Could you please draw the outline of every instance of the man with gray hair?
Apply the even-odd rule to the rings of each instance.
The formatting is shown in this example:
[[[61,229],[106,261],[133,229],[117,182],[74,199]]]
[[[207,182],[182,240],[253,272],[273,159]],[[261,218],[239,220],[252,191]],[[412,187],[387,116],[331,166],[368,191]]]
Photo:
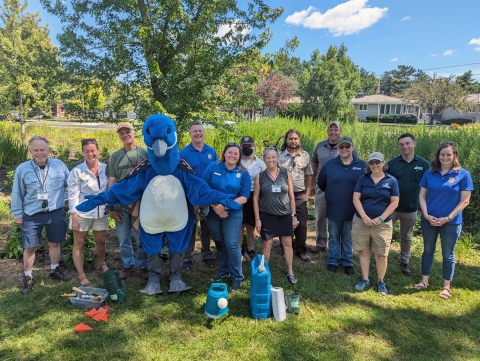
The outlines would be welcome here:
[[[65,218],[65,190],[69,173],[65,164],[57,159],[49,158],[50,151],[49,142],[44,137],[34,136],[28,141],[28,146],[32,159],[20,164],[16,169],[12,189],[11,212],[14,217],[14,222],[22,228],[22,237],[24,272],[23,284],[21,292],[25,293],[33,291],[33,280],[32,271],[35,258],[35,253],[40,241],[43,228],[45,227],[49,246],[49,255],[51,263],[49,277],[67,282],[70,278],[59,265],[61,251],[60,246],[66,239],[67,224]]]

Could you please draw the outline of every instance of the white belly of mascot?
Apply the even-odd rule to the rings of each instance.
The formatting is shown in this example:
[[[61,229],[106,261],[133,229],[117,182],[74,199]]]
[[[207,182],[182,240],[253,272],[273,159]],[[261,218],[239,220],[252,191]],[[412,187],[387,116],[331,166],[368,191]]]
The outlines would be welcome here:
[[[165,176],[157,176],[151,180],[144,192],[142,197],[139,217],[141,225],[145,232],[151,234],[155,234],[165,232],[175,232],[181,230],[187,225],[188,217],[188,211],[186,197],[182,186],[179,180],[175,177],[171,175]]]

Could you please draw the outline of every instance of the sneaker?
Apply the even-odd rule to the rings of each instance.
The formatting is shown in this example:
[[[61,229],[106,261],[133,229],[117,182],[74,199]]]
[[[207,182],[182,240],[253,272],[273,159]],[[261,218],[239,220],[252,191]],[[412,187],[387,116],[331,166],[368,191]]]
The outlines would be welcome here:
[[[183,263],[183,268],[187,270],[191,269],[193,265],[192,261],[190,260],[184,260]]]
[[[400,265],[401,270],[404,275],[407,276],[411,276],[412,274],[412,273],[411,269],[410,269],[408,264],[406,263],[401,262]]]
[[[336,273],[337,269],[337,266],[332,264],[328,264],[327,267],[327,271],[329,271],[333,273]]]
[[[133,266],[131,267],[124,267],[122,271],[120,272],[119,276],[122,280],[126,279],[131,276],[131,274],[133,270]]]
[[[64,273],[63,268],[62,270],[61,266],[57,266],[57,267],[49,272],[49,277],[63,281],[69,281],[71,278],[68,274]]]
[[[385,283],[382,281],[378,281],[377,284],[377,291],[381,294],[385,296],[389,293],[388,292]]]
[[[205,259],[204,262],[207,267],[212,268],[215,266],[215,260],[213,259]]]
[[[326,252],[326,247],[320,246],[317,246],[310,248],[310,252],[314,253],[315,254],[319,253],[320,252]]]
[[[254,258],[256,254],[254,250],[247,250],[247,253],[246,251],[248,258],[249,256],[250,260],[254,260],[252,259]]]
[[[230,287],[230,291],[233,292],[239,290],[241,288],[242,282],[241,280],[233,280],[231,285]]]
[[[354,275],[354,268],[351,266],[345,266],[344,269],[345,273],[349,276]]]
[[[140,278],[143,280],[148,280],[149,273],[148,268],[144,267],[146,268],[141,268],[140,271]]]
[[[33,278],[30,276],[24,276],[23,280],[23,284],[22,288],[20,292],[23,293],[27,293],[33,291]]]
[[[355,290],[359,291],[363,291],[367,288],[370,287],[370,283],[369,279],[365,280],[366,279],[361,279],[355,286]]]
[[[211,281],[216,282],[217,282],[223,279],[224,278],[229,278],[230,276],[230,274],[222,272],[218,272],[211,277]]]

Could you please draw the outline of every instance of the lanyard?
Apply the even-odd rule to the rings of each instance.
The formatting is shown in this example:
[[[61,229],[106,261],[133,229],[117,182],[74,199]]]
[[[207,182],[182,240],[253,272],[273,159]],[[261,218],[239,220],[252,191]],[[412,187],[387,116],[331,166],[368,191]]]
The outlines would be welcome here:
[[[49,169],[48,162],[48,160],[46,166],[47,169],[45,175],[43,179],[43,184],[39,176],[39,174],[37,174],[36,170],[32,163],[34,163],[33,159],[31,165],[38,180],[41,186],[43,192],[46,193],[46,191],[45,187],[46,181],[48,174]],[[41,171],[40,169],[39,172]]]
[[[131,159],[129,157],[126,150],[124,149],[126,148],[123,148],[125,153],[125,155],[129,161],[133,168],[135,168],[138,163],[138,149],[136,146],[135,150],[136,148],[136,162],[134,165]]]

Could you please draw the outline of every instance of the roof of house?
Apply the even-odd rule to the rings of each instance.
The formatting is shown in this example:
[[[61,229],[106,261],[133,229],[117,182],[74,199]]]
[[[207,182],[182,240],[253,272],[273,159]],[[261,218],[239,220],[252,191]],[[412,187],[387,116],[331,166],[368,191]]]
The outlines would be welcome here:
[[[376,103],[387,103],[391,104],[393,103],[402,104],[406,104],[407,102],[399,98],[383,95],[379,94],[381,95],[368,95],[361,97],[352,99],[351,103],[355,104]]]

